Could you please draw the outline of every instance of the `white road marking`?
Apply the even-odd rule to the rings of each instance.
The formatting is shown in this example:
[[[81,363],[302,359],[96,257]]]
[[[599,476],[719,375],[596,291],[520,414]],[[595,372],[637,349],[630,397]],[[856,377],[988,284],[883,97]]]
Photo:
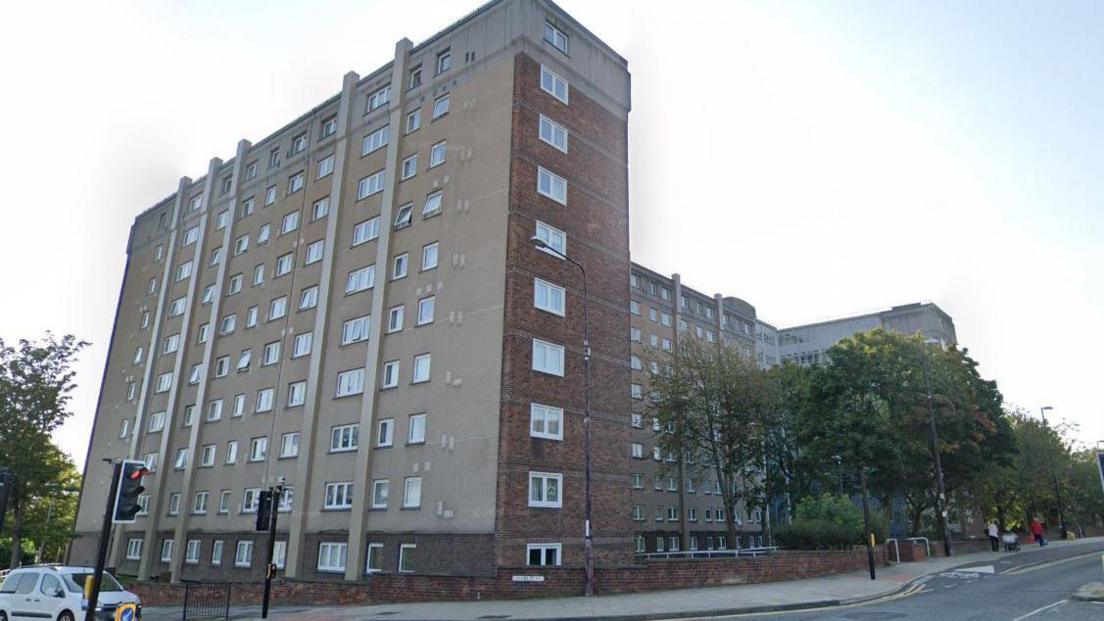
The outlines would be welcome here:
[[[1063,599],[1043,607],[1037,609],[1015,619],[1012,621],[1021,621],[1042,612],[1066,603],[1069,601],[1067,599]]]
[[[995,574],[995,567],[992,565],[988,565],[986,566],[981,566],[965,568],[962,568],[956,571],[967,572],[986,573],[991,574]]]

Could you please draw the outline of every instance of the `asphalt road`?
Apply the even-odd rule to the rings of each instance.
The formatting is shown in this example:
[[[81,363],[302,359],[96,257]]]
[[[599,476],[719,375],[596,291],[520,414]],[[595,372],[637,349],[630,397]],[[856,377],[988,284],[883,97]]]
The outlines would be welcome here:
[[[967,621],[1075,621],[1104,619],[1104,603],[1076,601],[1070,596],[1086,583],[1103,581],[1101,548],[1086,555],[1084,550],[1037,549],[1014,554],[993,564],[968,564],[935,576],[925,578],[900,595],[867,604],[800,612],[728,617],[741,620],[758,619],[777,621],[878,621],[882,620]]]

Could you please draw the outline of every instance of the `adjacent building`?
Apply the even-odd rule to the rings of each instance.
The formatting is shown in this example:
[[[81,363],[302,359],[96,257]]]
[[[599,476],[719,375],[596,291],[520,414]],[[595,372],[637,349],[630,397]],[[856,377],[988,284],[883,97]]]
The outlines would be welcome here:
[[[113,459],[142,459],[152,471],[137,524],[116,527],[107,564],[137,577],[257,579],[263,574],[268,541],[252,529],[260,490],[285,484],[274,559],[287,577],[356,581],[376,572],[492,577],[503,568],[583,564],[582,272],[558,252],[585,267],[589,294],[594,395],[596,556],[600,564],[630,561],[634,528],[630,513],[630,381],[627,132],[631,85],[626,60],[548,0],[494,0],[418,45],[403,38],[389,61],[364,76],[349,72],[337,94],[257,143],[242,140],[230,160],[215,159],[199,179],[182,178],[175,192],[139,215],[131,228],[125,272],[90,445],[70,563],[92,563]],[[535,248],[534,236],[552,250]]]
[[[949,315],[932,302],[895,306],[891,309],[786,328],[776,329],[765,323],[760,324],[759,331],[763,336],[763,349],[766,357],[775,357],[778,362],[791,362],[802,365],[818,364],[827,361],[826,350],[842,339],[856,333],[880,329],[911,335],[919,333],[928,339],[936,339],[946,346],[957,344],[954,322]],[[777,342],[777,349],[770,341],[775,335]]]

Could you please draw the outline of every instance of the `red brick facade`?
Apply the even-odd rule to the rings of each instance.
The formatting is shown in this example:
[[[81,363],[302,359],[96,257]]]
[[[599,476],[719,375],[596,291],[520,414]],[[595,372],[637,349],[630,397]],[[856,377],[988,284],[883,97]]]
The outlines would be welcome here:
[[[522,53],[515,56],[502,384],[496,524],[496,557],[499,567],[524,566],[527,543],[561,543],[563,565],[578,567],[583,563],[584,479],[583,283],[578,267],[533,248],[536,219],[567,233],[567,254],[585,267],[588,279],[591,334],[593,505],[595,555],[599,565],[630,562],[632,530],[627,476],[629,412],[628,281],[629,268],[627,154],[627,123],[572,87],[567,105],[540,89],[541,65]],[[531,470],[563,474],[562,508],[550,509],[528,507],[528,475]],[[564,408],[563,441],[530,437],[530,406],[533,402]],[[532,371],[532,344],[534,337],[565,347],[564,377]],[[566,288],[566,310],[564,318],[535,308],[533,301],[534,276]],[[566,206],[537,193],[537,166],[544,167],[568,181]],[[567,155],[539,139],[539,118],[542,114],[568,129],[570,135]]]

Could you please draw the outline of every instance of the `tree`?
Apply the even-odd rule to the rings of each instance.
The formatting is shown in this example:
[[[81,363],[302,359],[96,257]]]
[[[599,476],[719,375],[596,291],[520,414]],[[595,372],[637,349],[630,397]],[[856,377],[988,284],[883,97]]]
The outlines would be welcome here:
[[[681,460],[690,476],[708,475],[717,481],[725,507],[726,530],[731,541],[737,540],[734,512],[739,505],[762,506],[764,428],[776,406],[775,394],[764,372],[751,359],[732,348],[705,344],[695,339],[684,339],[676,349],[654,366],[650,381],[651,399],[648,410],[658,423],[657,446],[665,453]]]
[[[87,344],[70,335],[57,338],[49,333],[38,342],[22,340],[13,348],[0,340],[0,459],[4,460],[3,465],[16,477],[9,498],[9,508],[11,512],[11,568],[17,567],[21,562],[21,539],[24,522],[31,502],[59,478],[59,450],[51,443],[50,436],[71,414],[68,410],[71,392],[75,387],[72,365],[77,355]]]

